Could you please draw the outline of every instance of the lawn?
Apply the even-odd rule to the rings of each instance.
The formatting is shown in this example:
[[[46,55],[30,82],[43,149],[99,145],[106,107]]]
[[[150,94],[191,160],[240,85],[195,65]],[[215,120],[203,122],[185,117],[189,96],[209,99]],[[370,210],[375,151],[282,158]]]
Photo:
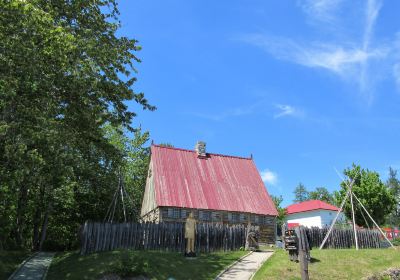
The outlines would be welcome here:
[[[221,252],[198,256],[196,259],[185,259],[182,254],[173,252],[140,251],[122,250],[117,251],[98,253],[82,256],[75,252],[70,252],[58,254],[53,261],[50,267],[47,279],[50,280],[67,279],[71,280],[76,279],[97,279],[107,271],[114,267],[116,263],[121,261],[122,256],[128,254],[134,258],[140,258],[140,260],[148,264],[148,276],[154,279],[181,279],[185,280],[194,279],[213,279],[226,267],[248,252],[245,251]]]
[[[315,249],[311,251],[312,262],[309,265],[309,271],[310,279],[360,279],[373,273],[382,271],[390,267],[400,267],[400,251],[392,249],[364,249],[357,251],[353,249],[332,250],[321,250]],[[301,279],[300,274],[300,268],[298,263],[290,262],[286,251],[281,249],[276,251],[274,255],[267,261],[255,275],[254,280],[275,279]]]
[[[31,253],[27,251],[0,251],[0,279],[7,279],[19,265],[22,262],[28,257]]]

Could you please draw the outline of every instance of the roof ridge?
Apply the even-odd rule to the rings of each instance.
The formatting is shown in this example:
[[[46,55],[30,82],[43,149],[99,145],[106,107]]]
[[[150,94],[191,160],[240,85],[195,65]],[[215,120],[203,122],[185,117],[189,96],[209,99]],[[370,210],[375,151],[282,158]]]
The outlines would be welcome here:
[[[185,148],[170,147],[161,145],[153,144],[151,146],[157,147],[160,148],[164,148],[168,149],[181,151],[195,153],[195,151],[194,150],[184,149]],[[209,152],[205,153],[208,155],[224,157],[235,158],[241,159],[252,160],[252,158],[250,157],[246,157],[236,156],[228,155],[213,153],[207,153]]]

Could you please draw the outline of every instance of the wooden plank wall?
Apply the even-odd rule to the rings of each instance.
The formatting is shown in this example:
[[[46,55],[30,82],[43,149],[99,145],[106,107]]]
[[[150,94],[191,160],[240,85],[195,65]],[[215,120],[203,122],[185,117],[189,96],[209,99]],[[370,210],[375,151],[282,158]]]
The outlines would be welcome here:
[[[334,228],[331,233],[327,241],[324,246],[324,248],[338,249],[349,248],[355,248],[354,233],[353,229],[336,229]],[[382,236],[378,230],[357,229],[357,237],[359,248],[379,248],[386,247]],[[317,227],[311,228],[306,228],[307,234],[309,236],[311,247],[319,247],[321,244],[328,231],[328,228],[321,229]]]
[[[82,255],[96,252],[127,248],[135,250],[150,250],[171,251],[184,252],[185,248],[184,229],[184,223],[154,223],[150,222],[140,223],[106,223],[86,222],[82,227],[80,231],[81,250],[80,251]],[[197,252],[205,253],[222,250],[226,251],[235,250],[245,246],[246,227],[242,225],[228,225],[205,223],[198,223],[196,231],[196,241],[195,248]]]

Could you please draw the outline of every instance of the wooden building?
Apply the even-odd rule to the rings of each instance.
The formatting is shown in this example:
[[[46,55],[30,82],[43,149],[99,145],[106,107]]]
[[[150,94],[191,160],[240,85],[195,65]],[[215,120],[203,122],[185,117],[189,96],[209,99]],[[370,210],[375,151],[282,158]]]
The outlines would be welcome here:
[[[277,211],[269,194],[252,159],[240,157],[206,153],[204,142],[198,142],[194,151],[156,145],[151,145],[151,158],[141,212],[142,219],[146,221],[184,221],[192,210],[197,221],[214,223],[235,224],[251,224],[260,226],[261,236],[261,241],[267,243],[275,243]]]
[[[317,227],[322,228],[329,227],[332,223],[336,215],[339,208],[323,201],[317,200],[309,200],[306,201],[290,205],[286,208],[286,215],[285,220],[289,228],[296,226],[301,225],[308,227]],[[338,223],[346,223],[346,218],[343,213],[340,213],[338,217]]]

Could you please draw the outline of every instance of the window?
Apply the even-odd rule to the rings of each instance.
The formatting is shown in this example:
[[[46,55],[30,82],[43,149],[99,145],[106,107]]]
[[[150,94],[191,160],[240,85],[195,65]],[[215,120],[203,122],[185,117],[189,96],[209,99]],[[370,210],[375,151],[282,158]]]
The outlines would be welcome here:
[[[272,222],[270,217],[268,216],[260,216],[259,219],[259,224],[266,225],[271,224],[271,222]]]
[[[232,213],[232,222],[234,223],[238,223],[239,221],[240,216],[239,213]]]
[[[173,218],[176,219],[180,218],[180,209],[174,208],[173,209]]]
[[[211,212],[209,211],[199,211],[199,216],[201,220],[206,221],[211,221]]]
[[[176,208],[168,208],[168,218],[176,219],[180,218],[180,209]]]
[[[189,212],[187,210],[183,209],[181,211],[181,217],[182,219],[186,219],[188,216]]]
[[[161,211],[162,218],[164,219],[169,217],[169,213],[168,208],[162,208]]]

